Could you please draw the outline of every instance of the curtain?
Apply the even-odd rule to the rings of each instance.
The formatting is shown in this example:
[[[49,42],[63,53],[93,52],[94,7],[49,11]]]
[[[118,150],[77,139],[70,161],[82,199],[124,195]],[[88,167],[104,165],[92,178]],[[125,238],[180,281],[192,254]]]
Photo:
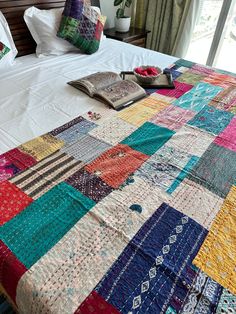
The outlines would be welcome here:
[[[177,57],[184,57],[187,51],[193,30],[198,15],[200,0],[137,0],[134,2],[136,9],[135,19],[133,26],[140,28],[145,28],[152,32],[148,35],[147,44],[147,48],[167,54],[176,56]]]
[[[136,28],[144,29],[146,26],[147,10],[149,0],[133,0],[132,13],[132,20],[133,26],[138,27]]]

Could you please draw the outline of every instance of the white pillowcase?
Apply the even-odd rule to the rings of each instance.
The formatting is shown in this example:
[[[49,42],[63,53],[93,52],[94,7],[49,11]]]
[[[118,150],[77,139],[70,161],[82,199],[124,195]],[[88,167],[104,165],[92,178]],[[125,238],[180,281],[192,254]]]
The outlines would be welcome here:
[[[0,70],[4,70],[11,67],[13,64],[14,66],[14,60],[18,52],[14,43],[8,24],[4,16],[0,10],[0,42],[1,42],[11,50],[0,60]]]
[[[74,46],[65,40],[57,37],[57,33],[61,20],[63,8],[52,9],[48,10],[41,10],[35,7],[30,7],[25,11],[24,15],[24,19],[31,34],[37,44],[36,50],[36,54],[38,57],[52,55],[60,55],[64,54],[68,52],[79,52],[79,49]],[[100,14],[100,9],[96,7],[93,7],[94,9],[99,10]]]
[[[24,19],[31,34],[35,41],[37,45],[36,50],[36,54],[39,58],[40,56],[55,55],[61,55],[67,52],[73,51],[77,51],[79,50],[66,41],[62,39],[57,37],[57,31],[59,27],[63,10],[63,8],[46,10],[41,10],[34,7],[30,7],[25,11],[24,15]]]

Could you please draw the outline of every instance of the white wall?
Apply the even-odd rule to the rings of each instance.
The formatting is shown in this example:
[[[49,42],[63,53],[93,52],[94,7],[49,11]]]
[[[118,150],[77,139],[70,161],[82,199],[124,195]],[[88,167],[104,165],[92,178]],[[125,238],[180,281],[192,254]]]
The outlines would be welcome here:
[[[105,28],[110,28],[114,27],[114,19],[116,12],[116,11],[118,7],[114,7],[113,2],[114,4],[114,0],[100,0],[101,10],[103,15],[107,16],[106,25],[105,23]],[[126,14],[128,15],[132,14],[129,12],[131,12],[130,8],[126,8]]]

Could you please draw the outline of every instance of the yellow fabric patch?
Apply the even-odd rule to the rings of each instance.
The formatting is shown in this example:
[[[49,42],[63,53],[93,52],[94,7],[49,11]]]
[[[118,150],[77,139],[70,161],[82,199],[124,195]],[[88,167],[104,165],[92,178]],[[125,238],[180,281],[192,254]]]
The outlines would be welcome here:
[[[101,15],[99,16],[99,20],[104,27],[106,20],[107,17],[102,15]]]
[[[168,105],[164,105],[160,103],[159,106],[156,103],[154,107],[154,101],[153,103],[153,107],[151,107],[151,105],[152,101],[149,102],[150,106],[146,106],[142,101],[121,111],[117,116],[127,122],[131,124],[136,126],[140,126],[151,119],[153,116],[162,110]],[[147,100],[145,101],[147,101],[151,98],[147,98]]]
[[[45,158],[58,150],[64,146],[64,141],[58,139],[48,134],[36,138],[21,145],[18,148],[34,157],[37,161],[39,161]]]
[[[153,109],[158,111],[156,112],[159,112],[164,109],[170,104],[171,100],[171,97],[170,99],[162,97],[159,97],[159,95],[155,93],[155,94],[150,95],[149,97],[145,98],[138,102],[138,104],[143,105],[147,107]]]
[[[140,126],[149,120],[156,114],[156,110],[146,107],[138,103],[121,111],[118,115],[118,117],[127,122],[131,124],[136,126]]]
[[[150,98],[154,99],[160,103],[160,101],[167,105],[172,104],[175,100],[176,102],[176,98],[174,97],[172,97],[156,93],[154,93],[150,95]]]
[[[236,294],[236,187],[234,186],[230,191],[214,221],[208,235],[205,240],[193,262],[198,267],[213,279],[234,294]]]

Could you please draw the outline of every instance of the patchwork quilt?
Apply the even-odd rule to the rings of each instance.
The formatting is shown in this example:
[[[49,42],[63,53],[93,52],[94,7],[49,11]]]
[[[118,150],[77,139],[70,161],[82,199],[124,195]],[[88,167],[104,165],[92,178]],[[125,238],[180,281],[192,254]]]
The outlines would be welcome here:
[[[180,59],[170,69],[175,80],[175,90],[155,90],[150,96],[119,112],[104,107],[100,112],[89,112],[46,134],[30,141],[0,156],[0,277],[1,289],[22,313],[135,314],[216,313],[236,313],[236,75],[207,67]]]

